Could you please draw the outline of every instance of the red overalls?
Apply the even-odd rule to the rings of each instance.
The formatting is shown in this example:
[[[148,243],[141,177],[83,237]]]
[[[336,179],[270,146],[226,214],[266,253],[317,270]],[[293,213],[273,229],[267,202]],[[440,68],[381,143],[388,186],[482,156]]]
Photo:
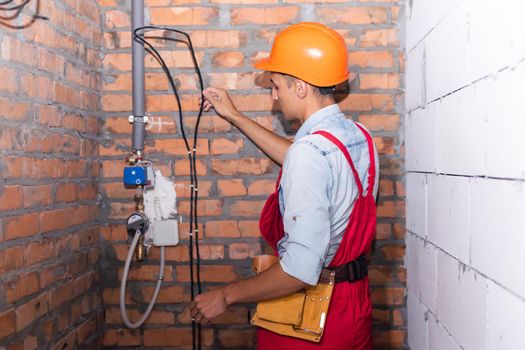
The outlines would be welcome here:
[[[258,350],[300,350],[319,349],[342,350],[372,350],[371,319],[372,310],[370,298],[368,277],[365,278],[352,283],[344,282],[335,285],[333,291],[324,332],[320,342],[316,343],[291,337],[284,336],[261,328],[258,329]],[[373,193],[375,177],[375,155],[372,140],[368,132],[358,124],[356,124],[364,134],[367,140],[370,157],[370,165],[368,173],[368,185],[367,192],[363,194],[363,187],[348,151],[342,143],[332,135],[324,131],[314,132],[325,137],[335,144],[342,151],[352,170],[358,189],[358,194],[344,235],[335,256],[329,266],[334,267],[345,264],[369,253],[376,226],[376,208]],[[284,235],[283,221],[279,210],[278,193],[279,176],[276,191],[268,199],[262,211],[259,224],[261,233],[267,242],[277,251],[277,243]]]

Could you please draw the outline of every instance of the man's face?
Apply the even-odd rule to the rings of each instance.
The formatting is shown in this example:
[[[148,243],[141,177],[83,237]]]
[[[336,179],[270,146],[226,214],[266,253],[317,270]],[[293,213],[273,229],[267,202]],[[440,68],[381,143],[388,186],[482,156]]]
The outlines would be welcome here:
[[[282,74],[278,73],[271,73],[270,78],[272,85],[272,90],[271,94],[272,100],[279,103],[282,112],[285,119],[290,120],[297,118],[295,111],[297,103],[298,102],[294,93],[293,82],[286,77]]]

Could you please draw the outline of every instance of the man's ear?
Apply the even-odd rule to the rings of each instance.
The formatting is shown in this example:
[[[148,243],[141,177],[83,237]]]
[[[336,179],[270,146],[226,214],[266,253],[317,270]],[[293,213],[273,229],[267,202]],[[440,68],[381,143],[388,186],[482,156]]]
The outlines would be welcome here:
[[[294,79],[293,85],[296,96],[300,99],[304,99],[307,95],[308,91],[308,84],[302,80],[298,79]]]

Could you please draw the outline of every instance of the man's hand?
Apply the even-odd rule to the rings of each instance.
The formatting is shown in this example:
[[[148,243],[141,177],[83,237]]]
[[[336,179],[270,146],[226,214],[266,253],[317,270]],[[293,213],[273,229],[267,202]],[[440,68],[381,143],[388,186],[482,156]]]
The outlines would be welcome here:
[[[211,319],[215,318],[225,312],[228,306],[226,302],[224,290],[223,288],[220,288],[204,293],[197,296],[191,304],[190,302],[189,308],[192,319],[193,320],[198,323],[205,324],[209,323]]]
[[[222,117],[228,121],[231,121],[234,117],[239,115],[240,113],[233,103],[229,95],[226,90],[210,87],[202,91],[205,99],[203,103],[204,111],[208,112],[212,107],[218,115]]]

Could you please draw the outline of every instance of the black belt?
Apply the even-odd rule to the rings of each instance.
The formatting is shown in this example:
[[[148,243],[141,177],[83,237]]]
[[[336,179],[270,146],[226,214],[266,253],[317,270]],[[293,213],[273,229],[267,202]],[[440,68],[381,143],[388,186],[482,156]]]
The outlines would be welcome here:
[[[362,279],[368,275],[368,263],[366,257],[363,255],[356,259],[343,265],[338,266],[334,268],[323,268],[319,281],[319,283],[330,283],[330,276],[335,270],[335,283],[348,282],[354,282]]]

